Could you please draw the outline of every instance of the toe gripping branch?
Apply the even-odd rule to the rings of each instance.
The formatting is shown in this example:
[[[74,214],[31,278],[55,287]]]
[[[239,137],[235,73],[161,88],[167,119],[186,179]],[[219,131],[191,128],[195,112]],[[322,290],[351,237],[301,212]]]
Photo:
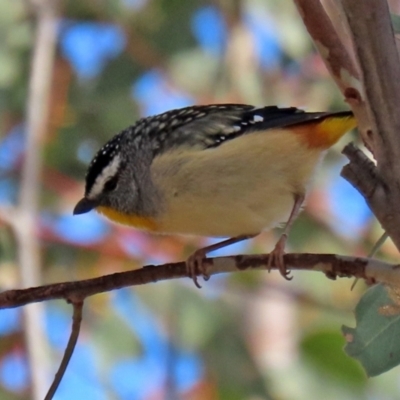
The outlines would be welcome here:
[[[205,260],[206,255],[211,252],[239,242],[245,240],[255,237],[256,233],[252,235],[244,235],[231,238],[203,248],[196,251],[187,259],[186,264],[187,275],[192,279],[197,288],[202,288],[198,281],[198,275],[202,275],[205,280],[209,280],[209,276],[207,272],[207,263]],[[291,280],[290,271],[287,269],[284,261],[285,247],[288,235],[293,223],[299,214],[305,198],[305,194],[296,194],[294,197],[294,204],[290,215],[283,232],[274,249],[269,255],[267,268],[270,272],[272,265],[278,268],[282,276],[287,280]]]
[[[186,268],[188,277],[192,279],[194,283],[197,288],[201,288],[201,286],[198,282],[198,275],[202,275],[206,282],[209,278],[207,271],[207,263],[205,259],[208,253],[212,252],[233,244],[252,238],[257,235],[241,235],[243,236],[234,237],[220,242],[203,248],[196,251],[187,259],[186,264]]]

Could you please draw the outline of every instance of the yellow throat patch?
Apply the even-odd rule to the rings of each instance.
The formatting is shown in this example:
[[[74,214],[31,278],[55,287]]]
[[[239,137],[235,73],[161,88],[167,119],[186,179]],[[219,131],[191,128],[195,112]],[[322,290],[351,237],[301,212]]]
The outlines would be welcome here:
[[[154,220],[149,218],[132,214],[125,214],[113,209],[106,207],[100,206],[96,208],[96,211],[105,216],[109,219],[115,222],[125,225],[131,226],[140,229],[151,231],[157,231],[157,225]]]

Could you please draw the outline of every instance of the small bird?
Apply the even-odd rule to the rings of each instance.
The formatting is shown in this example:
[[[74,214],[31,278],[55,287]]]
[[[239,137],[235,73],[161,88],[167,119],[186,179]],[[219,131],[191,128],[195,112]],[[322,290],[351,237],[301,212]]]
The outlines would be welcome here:
[[[255,236],[286,221],[284,231],[269,257],[268,270],[274,264],[285,278],[291,279],[283,259],[285,244],[291,227],[301,209],[314,174],[325,151],[357,124],[352,112],[306,112],[295,107],[281,108],[274,106],[259,107],[241,104],[219,104],[188,107],[141,119],[115,136],[101,148],[90,163],[86,176],[85,195],[74,208],[73,214],[82,214],[94,209],[113,221],[151,232],[173,234],[185,234],[230,238],[196,251],[186,262],[188,275],[198,287],[197,272],[207,278],[204,258],[210,252]]]

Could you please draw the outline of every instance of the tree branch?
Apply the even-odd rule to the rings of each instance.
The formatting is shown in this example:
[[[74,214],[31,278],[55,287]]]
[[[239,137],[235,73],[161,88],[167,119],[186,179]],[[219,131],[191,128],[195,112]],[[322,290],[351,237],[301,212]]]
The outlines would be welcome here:
[[[356,62],[355,54],[350,54],[351,48],[347,48],[341,39],[349,34],[342,29],[343,25],[335,26],[319,0],[294,0],[305,25],[327,68],[356,116],[358,124],[358,128],[365,144],[371,151],[373,150],[368,133],[370,130],[369,117],[366,111],[365,104],[365,94],[361,81],[361,77],[359,67]],[[340,18],[336,15],[342,10],[335,3],[335,7],[327,7],[329,11],[334,12],[333,21],[338,23]]]
[[[343,170],[342,175],[361,192],[384,229],[392,239],[396,246],[400,250],[400,214],[398,210],[398,201],[400,194],[400,115],[398,111],[400,104],[400,65],[388,8],[387,0],[366,0],[361,2],[352,0],[342,0],[333,7],[330,0],[324,0],[328,6],[325,10],[319,0],[294,0],[306,26],[316,45],[327,67],[353,110],[358,122],[358,128],[365,144],[370,149],[377,161],[377,166],[365,162],[366,156],[354,149],[346,153],[351,162]],[[346,33],[353,44],[346,48],[343,43]],[[334,13],[333,18],[328,17],[326,10]],[[346,23],[344,33],[342,20]],[[354,55],[349,55],[348,51],[354,51]],[[338,13],[343,17],[339,22]],[[342,28],[341,35],[336,34]]]
[[[398,111],[400,103],[400,65],[393,32],[388,6],[386,0],[367,0],[360,2],[349,0],[343,0],[342,3],[350,30],[354,46],[360,67],[363,84],[367,100],[366,105],[370,120],[373,135],[374,147],[379,169],[391,173],[390,178],[394,171],[398,172],[400,168],[400,146],[395,144],[399,143],[400,136],[400,115]]]
[[[398,200],[400,196],[400,114],[398,110],[400,106],[400,65],[390,18],[387,0],[365,0],[361,2],[350,0],[342,0],[342,5],[361,72],[361,82],[364,88],[365,96],[365,107],[370,126],[367,134],[372,145],[374,155],[377,161],[377,168],[380,179],[383,184],[377,194],[371,197],[360,188],[370,185],[365,182],[366,176],[346,176],[353,185],[357,186],[368,202],[375,215],[398,249],[400,249],[400,214],[398,210]]]
[[[332,76],[343,93],[351,85],[355,83],[353,79],[359,79],[359,74],[358,69],[351,58],[346,48],[342,42],[324,8],[319,0],[295,0],[295,3],[306,27],[326,65]]]
[[[27,304],[57,299],[64,299],[73,303],[84,300],[85,298],[93,295],[126,287],[141,285],[161,281],[187,277],[185,261],[157,266],[151,265],[139,269],[107,275],[96,278],[72,282],[66,282],[46,285],[26,289],[10,290],[0,293],[0,309],[19,307]],[[294,270],[310,270],[323,272],[326,276],[332,279],[339,277],[354,277],[367,280],[370,284],[377,283],[400,285],[400,269],[398,265],[394,265],[372,259],[341,256],[330,254],[288,254],[284,256],[285,265]],[[209,258],[203,261],[208,265],[207,272],[210,276],[221,273],[246,271],[251,270],[266,270],[268,263],[268,254],[262,255],[241,255],[225,257]]]

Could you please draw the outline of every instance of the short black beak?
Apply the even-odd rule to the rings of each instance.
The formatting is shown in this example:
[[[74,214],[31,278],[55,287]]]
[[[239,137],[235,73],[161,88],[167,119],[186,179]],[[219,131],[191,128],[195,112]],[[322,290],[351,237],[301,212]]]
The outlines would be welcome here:
[[[82,198],[76,205],[73,211],[73,213],[74,215],[83,214],[88,212],[92,210],[96,206],[96,202],[92,200],[86,198]]]

